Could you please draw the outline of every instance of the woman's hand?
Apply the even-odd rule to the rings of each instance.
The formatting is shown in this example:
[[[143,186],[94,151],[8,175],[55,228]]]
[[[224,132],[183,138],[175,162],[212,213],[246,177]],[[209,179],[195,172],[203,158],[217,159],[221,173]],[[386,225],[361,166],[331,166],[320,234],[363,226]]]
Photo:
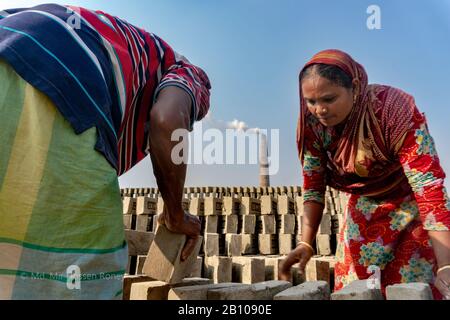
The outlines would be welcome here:
[[[299,263],[299,273],[303,276],[307,264],[313,255],[312,249],[304,244],[300,244],[297,248],[293,250],[281,264],[279,271],[279,276],[278,274],[280,280],[289,281],[291,280],[291,268],[294,264]]]
[[[436,288],[438,289],[443,296],[445,300],[450,300],[450,269],[446,268],[438,272],[437,275],[435,283]]]
[[[174,233],[185,234],[187,238],[186,242],[181,254],[181,261],[184,261],[190,256],[196,245],[201,231],[201,224],[199,218],[186,212],[182,215],[178,215],[175,219],[170,215],[165,212],[159,216],[158,220],[159,224],[165,225],[169,231]]]

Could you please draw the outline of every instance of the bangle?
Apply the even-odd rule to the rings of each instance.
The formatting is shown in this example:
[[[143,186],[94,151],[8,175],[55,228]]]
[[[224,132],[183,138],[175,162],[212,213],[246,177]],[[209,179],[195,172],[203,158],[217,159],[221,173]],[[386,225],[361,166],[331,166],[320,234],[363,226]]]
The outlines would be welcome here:
[[[450,265],[445,265],[447,266],[444,266],[438,269],[437,274],[442,271],[448,269],[450,269]]]
[[[298,243],[300,244],[298,245],[304,245],[311,249],[311,250],[314,255],[315,251],[314,249],[309,243],[302,241]]]

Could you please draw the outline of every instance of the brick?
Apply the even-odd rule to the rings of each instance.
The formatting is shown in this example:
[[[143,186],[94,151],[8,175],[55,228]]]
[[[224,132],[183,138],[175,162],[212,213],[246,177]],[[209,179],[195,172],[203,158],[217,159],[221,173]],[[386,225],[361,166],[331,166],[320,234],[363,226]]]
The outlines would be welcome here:
[[[327,214],[324,214],[322,218],[322,220],[318,230],[318,234],[325,234],[330,235],[332,234],[331,229],[331,216]]]
[[[242,240],[241,235],[235,234],[226,234],[225,236],[225,240],[226,252],[229,257],[237,256],[241,256],[242,246]]]
[[[325,197],[324,209],[323,213],[331,216],[332,215],[333,215],[335,210],[334,209],[334,204],[333,204],[331,196],[327,195]]]
[[[398,284],[390,286],[387,286],[386,291],[386,299],[389,300],[434,300],[433,296],[432,291],[429,284],[423,283],[401,283],[403,284]]]
[[[131,287],[130,300],[167,300],[169,291],[171,287],[167,283],[160,281],[151,281],[148,282],[133,283]]]
[[[342,214],[337,214],[334,216],[332,216],[332,222],[331,220],[332,226],[332,233],[335,234],[339,234],[344,225],[344,215]]]
[[[130,275],[134,275],[136,270],[137,258],[137,256],[128,256],[128,261],[126,269],[126,274]]]
[[[155,217],[151,215],[141,214],[136,216],[136,229],[137,231],[146,232],[150,232],[154,231],[153,226],[153,217]]]
[[[276,235],[271,235],[259,234],[258,237],[258,247],[260,254],[266,255],[270,255],[277,254],[278,252],[278,236]]]
[[[136,228],[136,215],[129,214],[125,214],[124,213],[123,218],[124,229],[133,230]]]
[[[208,257],[215,256],[219,255],[219,235],[214,233],[210,234],[211,233],[207,233],[206,235],[205,233],[204,251],[206,256]]]
[[[251,289],[251,285],[245,284],[240,285],[242,286],[234,287],[228,287],[208,290],[207,295],[208,300],[253,300],[253,294]]]
[[[154,238],[154,233],[134,231],[135,230],[125,230],[125,236],[128,246],[128,254],[131,256],[146,255],[148,252],[151,244]]]
[[[291,282],[285,281],[272,280],[272,281],[263,282],[257,283],[252,285],[251,289],[253,294],[253,300],[261,301],[268,300],[273,300],[276,295],[286,290],[292,286]]]
[[[241,253],[245,255],[252,254],[257,254],[259,250],[258,247],[258,235],[252,234],[241,234],[242,249]]]
[[[209,290],[218,289],[228,287],[236,287],[243,286],[243,284],[229,283],[220,283],[222,284],[201,285],[186,287],[172,288],[169,292],[168,296],[168,300],[195,300],[199,301],[203,300],[207,300],[207,294]]]
[[[331,283],[331,279],[330,277],[331,273],[330,268],[330,260],[321,259],[321,257],[316,256],[311,258],[311,259],[306,266],[305,273],[306,281],[326,281],[327,283]]]
[[[297,196],[295,197],[296,215],[301,216],[303,216],[304,210],[303,203],[304,201],[302,196]]]
[[[237,234],[239,231],[239,220],[241,217],[237,215],[227,215],[225,216],[220,216],[219,219],[219,233],[225,234],[232,233]]]
[[[243,216],[242,217],[242,234],[255,234],[256,226],[257,215],[245,215]]]
[[[239,215],[240,213],[240,204],[241,206],[240,199],[229,196],[223,198],[223,214],[226,215]]]
[[[125,197],[122,202],[123,204],[123,214],[136,214],[136,198],[129,197]]]
[[[268,195],[263,195],[265,196],[261,196],[260,201],[261,199],[261,215],[275,215],[277,214],[278,204],[277,199],[273,197]]]
[[[139,215],[143,214],[148,215],[153,215],[157,214],[157,199],[146,196],[141,196],[137,198],[136,203],[136,214]]]
[[[297,234],[296,236],[295,234],[295,245],[298,246],[301,241],[302,243],[303,238],[301,234]]]
[[[183,279],[180,283],[179,283],[171,285],[171,288],[187,287],[192,286],[204,285],[208,285],[212,284],[212,280],[207,278],[195,277],[191,277]]]
[[[291,214],[287,214],[283,215],[277,216],[277,230],[279,234],[291,234],[291,235],[295,234],[295,232],[296,216]]]
[[[316,246],[318,255],[323,255],[328,256],[326,255],[331,255],[332,251],[331,250],[331,236],[326,234],[320,234],[316,236]]]
[[[318,281],[316,282],[306,282],[297,286],[288,289],[278,294],[274,298],[274,300],[330,300],[330,288],[328,283],[324,281]]]
[[[283,215],[295,215],[295,202],[290,196],[286,195],[282,195],[278,197],[278,214]]]
[[[296,215],[296,224],[295,233],[301,235],[302,233],[302,216]]]
[[[253,198],[249,197],[242,197],[241,202],[241,215],[260,215],[261,211],[261,201],[258,199]]]
[[[281,291],[292,285],[288,282],[280,281],[271,281],[250,285],[244,284],[238,287],[227,287],[209,290],[207,294],[208,300],[272,300],[275,295]]]
[[[219,255],[222,256],[228,256],[227,248],[226,243],[226,235],[223,234],[219,234]]]
[[[229,257],[223,257],[216,256],[212,257],[205,257],[205,276],[210,279],[212,279],[214,283],[226,283],[232,281],[232,259]]]
[[[294,248],[294,241],[293,237],[295,236],[288,234],[280,234],[278,235],[279,247],[279,254],[284,255],[288,255]]]
[[[351,283],[345,287],[341,290],[336,292],[331,295],[331,300],[383,300],[383,296],[380,289],[371,289],[367,280],[358,280]]]
[[[232,281],[237,283],[252,284],[266,281],[265,280],[265,262],[263,258],[253,257],[233,257],[232,262]]]
[[[192,198],[190,202],[189,211],[192,214],[198,216],[204,216],[205,209],[204,206],[204,199],[202,198]]]
[[[188,212],[190,207],[190,199],[184,198],[182,200],[182,208],[183,210]]]
[[[292,272],[292,281],[293,285],[297,286],[298,285],[306,282],[306,278],[304,273],[300,273],[299,267],[298,264],[296,265],[294,265],[291,270]]]
[[[274,235],[277,233],[276,230],[276,219],[275,215],[262,215],[257,217],[257,221],[256,232],[260,234],[263,234]]]
[[[167,300],[168,298],[169,291],[173,289],[186,287],[210,285],[212,280],[201,278],[185,278],[180,283],[172,285],[166,284],[163,282],[157,281],[141,282],[132,284],[130,296],[130,300]]]
[[[148,257],[144,266],[143,269],[144,274],[149,276],[156,280],[163,281],[170,284],[177,283],[187,276],[191,272],[197,258],[200,248],[202,240],[200,236],[193,252],[186,261],[182,262],[180,260],[182,250],[186,241],[186,235],[171,233],[165,226],[160,225],[157,230],[155,237],[151,245],[147,255]]]
[[[151,280],[151,278],[147,276],[137,275],[126,275],[124,276],[123,285],[123,300],[130,300],[131,287],[133,283],[146,282],[152,281]]]
[[[281,263],[284,261],[285,257],[279,256],[273,256],[269,257],[265,257],[264,259],[265,263],[265,281],[278,280],[279,280],[278,274]]]
[[[205,217],[206,221],[205,226],[205,233],[218,233],[218,222],[219,216],[217,216],[209,215]]]
[[[222,215],[223,207],[223,202],[220,198],[214,197],[206,197],[204,201],[205,203],[205,214],[206,216],[213,215],[213,216]]]
[[[157,210],[156,214],[162,214],[164,211],[165,205],[162,196],[159,196],[157,202]],[[182,209],[185,211],[189,212],[190,210],[190,200],[186,198],[183,198],[182,201]]]
[[[334,271],[334,267],[335,267],[337,261],[335,256],[322,256],[318,258],[317,259],[317,260],[324,261],[328,262],[329,264],[330,271]]]
[[[137,257],[136,271],[135,274],[138,275],[143,275],[142,270],[145,263],[145,261],[147,257],[146,255],[140,255],[138,256]]]
[[[198,256],[193,268],[191,272],[187,277],[190,278],[201,278],[203,273],[203,257],[199,256]]]

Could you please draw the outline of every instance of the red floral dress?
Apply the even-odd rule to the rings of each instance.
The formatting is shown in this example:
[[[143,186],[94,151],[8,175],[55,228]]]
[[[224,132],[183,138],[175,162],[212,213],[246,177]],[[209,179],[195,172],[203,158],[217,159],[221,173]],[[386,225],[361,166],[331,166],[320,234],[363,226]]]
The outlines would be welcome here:
[[[386,286],[398,283],[417,282],[430,283],[436,300],[442,298],[434,284],[437,265],[435,255],[427,231],[450,231],[450,201],[444,186],[445,175],[440,165],[434,142],[428,130],[425,116],[416,108],[411,129],[409,130],[397,157],[402,166],[408,182],[403,188],[404,192],[400,192],[378,199],[352,194],[345,212],[344,225],[339,236],[339,242],[336,254],[337,262],[335,269],[335,290],[339,290],[354,280],[368,279],[373,276],[374,266],[380,270],[381,287],[384,291]],[[337,128],[326,128],[317,124],[317,120],[309,115],[305,129],[305,145],[303,166],[304,184],[304,202],[314,201],[323,203],[327,172],[326,155],[328,149],[340,136]]]

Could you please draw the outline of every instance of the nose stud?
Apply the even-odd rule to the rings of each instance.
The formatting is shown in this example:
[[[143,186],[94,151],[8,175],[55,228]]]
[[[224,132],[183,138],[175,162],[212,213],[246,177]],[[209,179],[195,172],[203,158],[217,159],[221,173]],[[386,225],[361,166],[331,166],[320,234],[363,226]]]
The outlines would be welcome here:
[[[323,108],[324,109],[321,109],[319,113],[322,114],[327,114],[328,113],[327,109]]]

